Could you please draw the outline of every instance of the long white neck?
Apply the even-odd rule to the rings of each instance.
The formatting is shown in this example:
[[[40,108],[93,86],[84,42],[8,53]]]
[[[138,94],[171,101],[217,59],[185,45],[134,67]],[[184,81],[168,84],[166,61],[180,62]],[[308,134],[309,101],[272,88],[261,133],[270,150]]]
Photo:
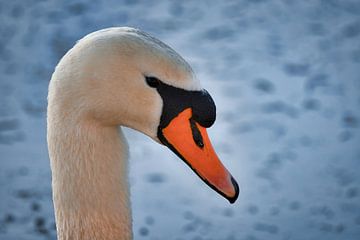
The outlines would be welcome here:
[[[68,121],[64,118],[56,118],[57,114],[49,111],[48,120],[48,137],[49,153],[51,161],[53,196],[58,236],[59,240],[72,240],[95,239],[99,240],[116,239],[121,239],[125,240],[132,239],[131,222],[131,213],[129,203],[129,192],[127,180],[127,145],[122,133],[116,127],[102,126],[92,122],[81,121],[77,122]]]

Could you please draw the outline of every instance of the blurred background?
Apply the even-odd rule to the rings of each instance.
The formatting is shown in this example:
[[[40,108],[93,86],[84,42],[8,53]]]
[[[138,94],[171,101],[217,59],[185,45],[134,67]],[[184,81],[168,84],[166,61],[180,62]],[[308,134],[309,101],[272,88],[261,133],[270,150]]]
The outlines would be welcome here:
[[[46,100],[48,83],[55,66],[64,53],[79,39],[93,31],[112,26],[132,26],[146,31],[170,45],[190,63],[204,86],[212,95],[217,105],[217,122],[208,131],[219,156],[240,184],[241,191],[238,201],[232,205],[208,187],[180,160],[168,150],[141,134],[129,129],[125,129],[130,148],[130,176],[134,239],[252,240],[263,239],[360,239],[360,0],[314,0],[304,1],[288,0],[188,1],[136,1],[128,0],[58,1],[44,0],[10,1],[0,0],[0,240],[56,239],[50,184],[51,180],[46,141]]]

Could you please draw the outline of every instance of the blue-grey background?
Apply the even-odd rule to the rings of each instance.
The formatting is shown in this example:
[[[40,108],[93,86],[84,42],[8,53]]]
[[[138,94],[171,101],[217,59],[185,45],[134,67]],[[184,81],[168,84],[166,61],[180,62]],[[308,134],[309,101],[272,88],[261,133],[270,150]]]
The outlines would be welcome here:
[[[180,160],[168,150],[141,134],[131,130],[125,130],[131,150],[130,165],[131,196],[133,212],[133,227],[135,239],[253,240],[262,239],[342,239],[353,240],[360,238],[360,0],[284,0],[196,1],[145,1],[117,0],[69,1],[34,0],[12,1],[0,0],[0,240],[56,239],[50,185],[51,180],[46,143],[45,116],[47,87],[52,72],[60,57],[80,38],[90,32],[110,26],[130,26],[143,29],[173,47],[191,64],[203,85],[212,95],[217,105],[217,123],[208,131],[219,156],[240,184],[241,192],[237,203],[231,205],[207,186]]]

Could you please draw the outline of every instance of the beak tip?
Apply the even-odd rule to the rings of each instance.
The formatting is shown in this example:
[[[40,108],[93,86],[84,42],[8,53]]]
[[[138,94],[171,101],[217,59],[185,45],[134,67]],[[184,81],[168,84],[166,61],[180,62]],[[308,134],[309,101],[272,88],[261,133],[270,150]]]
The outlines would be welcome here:
[[[233,197],[227,197],[228,201],[232,204],[235,203],[239,195],[240,189],[239,191],[239,186],[235,179],[231,176],[231,181],[234,187],[235,193]]]

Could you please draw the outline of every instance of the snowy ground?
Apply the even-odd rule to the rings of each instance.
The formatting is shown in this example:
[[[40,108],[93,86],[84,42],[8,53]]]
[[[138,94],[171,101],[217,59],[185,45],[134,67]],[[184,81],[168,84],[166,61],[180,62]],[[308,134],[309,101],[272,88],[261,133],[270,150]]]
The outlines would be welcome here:
[[[126,131],[131,150],[131,171],[130,175],[135,239],[204,239],[223,240],[290,239],[341,239],[354,240],[360,237],[360,0],[317,0],[307,1],[285,0],[197,1],[105,1],[99,0],[87,1],[10,1],[0,0],[0,240],[56,239],[51,198],[50,174],[45,137],[45,112],[48,81],[58,60],[79,38],[92,31],[111,26],[133,26],[147,31],[175,48],[193,67],[203,85],[212,95],[218,107],[217,123],[208,131],[220,157],[240,184],[241,192],[238,200],[233,206],[206,186],[172,153],[146,137],[131,130]]]

